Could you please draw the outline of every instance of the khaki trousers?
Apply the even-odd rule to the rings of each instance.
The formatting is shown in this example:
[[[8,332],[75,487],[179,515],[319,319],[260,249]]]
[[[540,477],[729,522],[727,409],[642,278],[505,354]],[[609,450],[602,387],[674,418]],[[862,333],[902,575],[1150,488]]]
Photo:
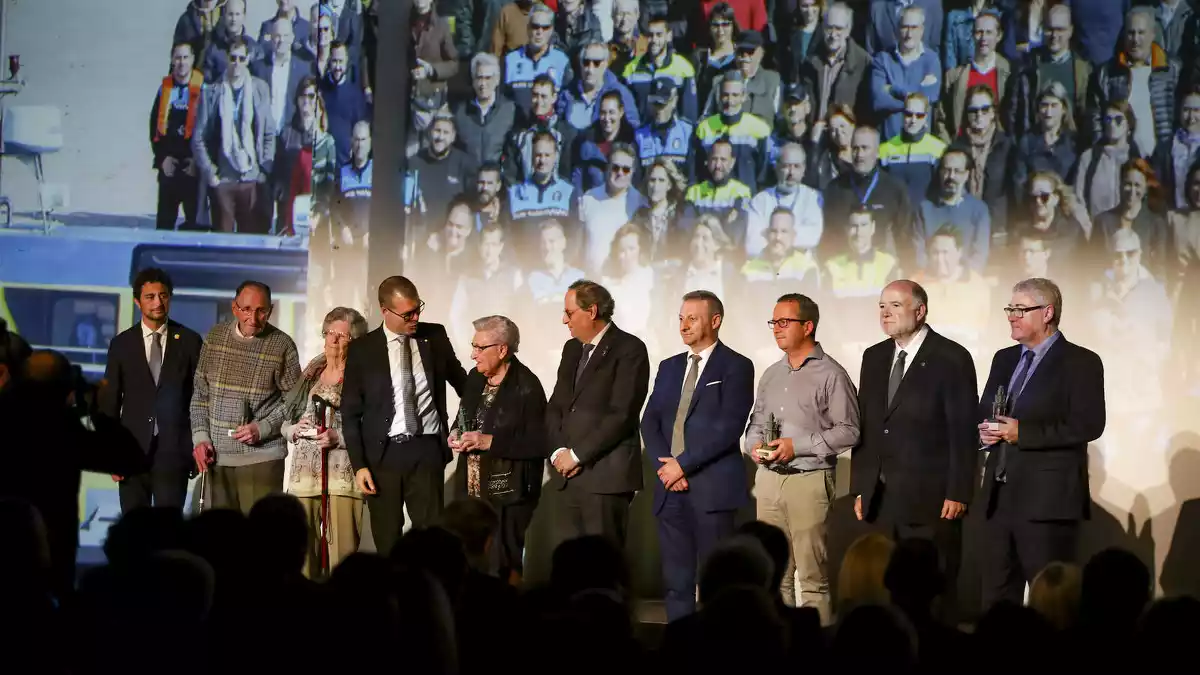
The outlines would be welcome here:
[[[776,473],[760,466],[757,470],[753,492],[756,500],[758,520],[780,527],[787,536],[791,546],[791,556],[781,584],[782,599],[790,606],[814,607],[819,611],[822,623],[827,626],[831,620],[830,592],[827,571],[826,518],[834,498],[835,474],[833,469],[786,475]],[[797,580],[799,587],[799,604],[796,591]]]
[[[363,500],[346,496],[329,496],[328,548],[329,570],[332,571],[344,559],[359,549],[363,507]],[[309,544],[303,571],[306,577],[314,579],[322,577],[321,566],[320,521],[321,497],[299,497],[307,516],[310,532]]]
[[[208,468],[208,489],[211,500],[211,508],[206,503],[206,508],[240,510],[246,516],[257,501],[269,495],[283,491],[284,460],[280,459],[255,464],[236,466],[226,466],[212,465]]]

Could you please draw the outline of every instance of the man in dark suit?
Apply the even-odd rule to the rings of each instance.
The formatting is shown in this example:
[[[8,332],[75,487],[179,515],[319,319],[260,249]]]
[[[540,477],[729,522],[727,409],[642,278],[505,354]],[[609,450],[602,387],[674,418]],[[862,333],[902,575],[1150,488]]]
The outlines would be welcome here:
[[[193,392],[193,382],[202,344],[201,335],[168,318],[174,286],[170,278],[162,269],[146,268],[137,273],[132,285],[135,302],[142,315],[139,323],[114,337],[109,346],[105,376],[106,386],[100,389],[99,409],[102,414],[121,423],[137,440],[145,456],[145,462],[131,475],[117,476],[122,513],[126,513],[139,507],[151,505],[182,509],[186,496],[189,472],[192,465],[192,439],[189,407]]]
[[[278,134],[291,123],[295,110],[296,92],[302,80],[306,77],[315,74],[310,63],[297,56],[293,49],[294,42],[293,23],[288,19],[276,19],[272,24],[268,45],[271,49],[250,64],[250,74],[268,84],[271,100],[271,109],[274,132]]]
[[[1020,344],[996,352],[979,407],[986,421],[978,425],[981,444],[989,449],[980,497],[986,513],[982,553],[983,607],[1005,600],[1020,604],[1025,586],[1050,562],[1074,560],[1080,521],[1089,518],[1090,498],[1087,464],[1087,445],[1102,435],[1106,417],[1103,365],[1096,353],[1069,342],[1058,329],[1062,308],[1062,293],[1052,281],[1035,277],[1015,284],[1007,313],[1012,339]],[[991,418],[999,387],[1004,387],[1007,413]]]
[[[593,281],[581,280],[572,284],[565,295],[563,320],[573,337],[564,345],[555,387],[547,407],[547,430],[551,451],[549,457],[555,471],[551,473],[551,487],[564,493],[556,528],[559,542],[585,535],[607,535],[623,548],[627,529],[629,504],[635,492],[643,487],[638,416],[648,393],[649,365],[645,343],[620,329],[611,322],[615,304],[608,290]]]
[[[977,452],[975,418],[977,382],[973,360],[965,348],[933,331],[926,323],[929,301],[925,290],[913,281],[899,280],[884,287],[879,300],[879,324],[889,338],[868,348],[863,355],[859,382],[860,444],[854,449],[851,464],[851,494],[856,494],[855,514],[895,540],[919,538],[932,540],[940,552],[948,589],[953,589],[961,557],[961,521],[970,500]]]
[[[642,433],[647,453],[660,464],[654,490],[654,510],[658,518],[668,622],[694,613],[698,564],[706,558],[717,542],[735,532],[734,511],[749,502],[749,491],[740,451],[740,439],[754,399],[754,371],[752,362],[717,340],[725,309],[719,298],[709,291],[693,291],[685,294],[679,316],[681,337],[689,352],[665,359],[660,364],[651,396],[642,420]]]
[[[384,321],[381,326],[351,344],[346,359],[342,406],[344,432],[358,488],[367,495],[376,550],[386,556],[400,537],[404,523],[404,506],[417,527],[433,525],[444,507],[444,466],[452,459],[447,440],[446,384],[450,385],[459,396],[467,376],[453,349],[443,325],[418,322],[424,305],[414,284],[403,276],[385,278],[377,290]]]

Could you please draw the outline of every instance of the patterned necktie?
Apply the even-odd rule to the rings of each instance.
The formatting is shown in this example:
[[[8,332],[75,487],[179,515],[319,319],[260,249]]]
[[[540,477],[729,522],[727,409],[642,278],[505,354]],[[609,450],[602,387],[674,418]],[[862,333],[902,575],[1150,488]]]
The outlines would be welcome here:
[[[588,344],[584,344],[582,347],[582,353],[575,373],[574,382],[574,387],[577,389],[583,373],[590,359],[590,355],[596,345]]]
[[[405,433],[412,435],[418,435],[420,426],[417,408],[415,380],[414,376],[410,340],[409,336],[401,335],[396,338],[399,351],[399,375],[401,386],[401,404],[405,418]]]
[[[1008,406],[1008,415],[1012,414],[1015,402],[1022,392],[1030,371],[1034,355],[1033,351],[1026,351],[1023,355],[1011,388]],[[996,445],[997,459],[995,467],[995,479],[1000,482],[1007,482],[1007,456],[1010,448],[1007,442],[1002,441]]]
[[[902,349],[898,354],[890,375],[888,383],[887,398],[887,406],[890,408],[895,395],[899,387],[904,375],[904,369],[907,353]]]
[[[159,382],[163,357],[163,352],[161,339],[162,335],[155,331],[152,335],[152,342],[150,350],[149,363],[150,372],[156,386]]]
[[[697,384],[698,376],[698,366],[701,359],[699,355],[693,354],[688,357],[691,361],[684,383],[681,397],[674,421],[671,445],[671,453],[673,457],[679,457],[684,451],[684,428],[691,401]]]

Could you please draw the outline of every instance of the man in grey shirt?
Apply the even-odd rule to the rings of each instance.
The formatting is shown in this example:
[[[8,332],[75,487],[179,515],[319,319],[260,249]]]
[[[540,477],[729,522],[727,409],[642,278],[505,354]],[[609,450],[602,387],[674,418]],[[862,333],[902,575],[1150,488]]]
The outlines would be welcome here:
[[[777,526],[787,534],[792,550],[792,559],[782,581],[781,592],[787,605],[797,606],[796,577],[799,572],[799,605],[817,608],[823,624],[831,623],[829,585],[826,570],[826,516],[834,498],[836,456],[852,448],[859,440],[859,414],[856,390],[843,366],[826,354],[815,338],[820,309],[809,297],[798,294],[785,294],[777,301],[769,325],[784,357],[766,369],[760,381],[745,440],[746,451],[758,465],[754,489],[758,519]],[[773,440],[768,437],[772,420],[779,435]]]

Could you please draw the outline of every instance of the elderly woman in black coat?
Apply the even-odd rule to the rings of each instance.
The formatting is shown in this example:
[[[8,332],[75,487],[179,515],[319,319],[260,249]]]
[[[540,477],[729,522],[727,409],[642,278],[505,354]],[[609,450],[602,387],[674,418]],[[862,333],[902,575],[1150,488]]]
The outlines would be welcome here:
[[[516,358],[520,337],[516,324],[505,316],[488,316],[475,321],[471,352],[477,368],[470,372],[464,387],[458,416],[450,434],[450,446],[458,456],[454,489],[458,496],[478,497],[491,503],[499,512],[499,529],[493,541],[492,552],[493,565],[503,579],[518,582],[523,570],[522,561],[526,530],[530,523],[540,495],[546,446],[544,422],[546,403],[544,390],[536,376]]]

